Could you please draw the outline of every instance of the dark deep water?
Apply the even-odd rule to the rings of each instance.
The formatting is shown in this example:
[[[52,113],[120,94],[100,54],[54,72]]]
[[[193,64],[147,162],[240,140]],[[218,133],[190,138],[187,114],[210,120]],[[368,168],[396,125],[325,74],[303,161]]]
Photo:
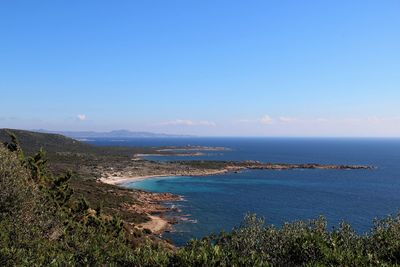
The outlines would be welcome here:
[[[396,213],[400,207],[400,139],[294,139],[272,138],[143,138],[122,140],[102,139],[88,141],[97,145],[147,146],[183,146],[187,145],[220,146],[231,148],[231,151],[210,152],[205,156],[185,158],[179,157],[149,157],[158,160],[175,160],[194,159],[217,160],[258,160],[263,162],[298,163],[364,164],[376,166],[377,170],[301,170],[279,171],[252,171],[205,177],[186,177],[156,178],[128,184],[124,186],[158,192],[170,192],[184,196],[185,201],[176,203],[187,219],[175,225],[175,233],[165,233],[165,237],[172,239],[177,245],[181,245],[191,238],[200,237],[212,232],[218,232],[223,229],[228,230],[235,226],[239,225],[244,215],[249,212],[265,217],[267,223],[279,225],[287,221],[315,218],[323,214],[328,220],[330,226],[334,226],[343,220],[352,224],[358,232],[366,232],[371,226],[374,218]]]

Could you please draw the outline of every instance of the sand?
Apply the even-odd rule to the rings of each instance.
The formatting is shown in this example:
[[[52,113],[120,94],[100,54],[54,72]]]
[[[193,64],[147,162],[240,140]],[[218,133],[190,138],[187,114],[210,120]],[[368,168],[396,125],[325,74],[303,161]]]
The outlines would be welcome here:
[[[104,174],[104,176],[99,180],[102,182],[107,184],[116,185],[121,185],[125,183],[134,182],[140,181],[153,178],[168,177],[191,176],[206,176],[222,174],[233,171],[232,169],[226,168],[227,169],[213,170],[205,170],[187,171],[180,173],[161,174],[155,175],[132,176],[115,176],[108,174]],[[240,168],[235,168],[235,170],[239,169]]]
[[[130,182],[134,182],[152,178],[164,177],[175,176],[177,175],[145,175],[143,176],[136,176],[130,177],[124,176],[122,177],[108,176],[101,178],[100,179],[101,182],[108,184],[115,185],[119,185]]]
[[[170,229],[171,225],[167,220],[158,216],[150,215],[149,216],[150,220],[146,222],[139,225],[139,228],[145,229],[149,229],[152,233],[156,234],[160,234],[167,230],[168,229]]]

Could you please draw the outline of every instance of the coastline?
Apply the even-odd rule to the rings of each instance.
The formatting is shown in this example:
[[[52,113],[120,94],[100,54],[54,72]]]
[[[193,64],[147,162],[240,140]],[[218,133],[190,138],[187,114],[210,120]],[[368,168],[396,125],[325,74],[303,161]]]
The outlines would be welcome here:
[[[178,209],[170,207],[165,204],[167,202],[171,202],[183,200],[181,196],[168,193],[156,193],[139,190],[135,191],[138,203],[132,204],[122,204],[125,211],[139,213],[147,216],[148,220],[139,224],[129,224],[135,228],[149,231],[154,234],[159,235],[168,230],[172,229],[172,225],[176,222],[176,218],[172,217],[165,216],[165,214],[174,211]]]
[[[150,220],[144,223],[140,224],[138,228],[151,230],[150,231],[154,234],[161,234],[166,231],[170,229],[171,229],[172,225],[170,221],[162,217],[153,215],[149,215]]]
[[[122,185],[126,183],[135,182],[153,178],[169,177],[169,176],[173,177],[179,175],[163,175],[159,174],[161,175],[148,175],[129,177],[115,177],[113,176],[100,178],[99,180],[100,182],[112,185]]]
[[[164,215],[175,210],[163,204],[166,202],[173,201],[179,201],[183,199],[181,196],[168,193],[158,193],[138,190],[140,205],[135,205],[127,206],[125,210],[130,210],[144,214],[146,214],[149,220],[134,227],[144,230],[145,229],[150,230],[153,234],[160,235],[163,233],[172,229],[173,225],[179,218],[175,217],[169,218]],[[116,186],[121,186],[126,183],[141,181],[143,180],[164,177],[197,176],[206,176],[222,174],[234,171],[228,168],[220,170],[207,170],[187,171],[183,173],[168,173],[153,175],[123,176],[113,176],[108,173],[103,177],[99,179],[100,182]]]
[[[185,168],[180,165],[170,163],[161,165],[153,166],[153,168],[136,168],[128,167],[122,170],[118,170],[104,171],[98,181],[107,184],[117,186],[121,186],[126,183],[141,181],[148,179],[167,177],[198,176],[210,176],[247,170],[281,170],[304,169],[316,169],[333,170],[331,169],[343,170],[374,169],[375,167],[363,165],[332,165],[308,164],[281,164],[263,163],[252,161],[244,161],[242,162],[226,162],[222,165],[216,168],[202,168],[198,166],[189,168]],[[168,193],[158,193],[136,190],[139,197],[140,203],[126,207],[126,210],[131,210],[146,215],[149,220],[143,223],[133,226],[137,228],[150,230],[154,234],[159,235],[168,230],[172,229],[172,224],[176,223],[177,218],[169,218],[164,215],[174,210],[173,208],[165,206],[165,202],[182,200],[181,196]],[[171,168],[164,168],[169,166]]]
[[[100,181],[107,184],[114,185],[122,185],[126,183],[141,181],[143,180],[155,178],[170,177],[193,176],[209,176],[227,173],[244,169],[245,168],[237,168],[233,169],[229,168],[224,168],[226,169],[216,170],[208,170],[190,171],[182,173],[157,174],[153,175],[131,176],[121,176],[121,177],[109,175],[110,176],[100,178],[99,181]]]
[[[120,172],[119,175],[108,173],[103,173],[101,178],[98,180],[104,183],[114,185],[121,185],[125,183],[140,181],[147,179],[163,177],[195,176],[209,176],[222,174],[241,171],[244,170],[281,170],[304,169],[336,170],[369,170],[376,169],[376,167],[364,165],[323,165],[311,163],[312,164],[291,164],[279,163],[275,164],[244,161],[234,164],[228,164],[217,169],[203,169],[199,168],[185,169],[178,168],[171,170],[168,172],[160,170],[160,174],[133,175],[129,171],[123,172],[125,171]]]

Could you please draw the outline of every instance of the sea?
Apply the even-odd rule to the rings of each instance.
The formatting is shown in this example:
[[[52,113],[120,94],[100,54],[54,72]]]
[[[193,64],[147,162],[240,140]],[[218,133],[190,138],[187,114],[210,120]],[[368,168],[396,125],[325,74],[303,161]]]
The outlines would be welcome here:
[[[201,156],[190,157],[150,156],[146,159],[163,161],[186,160],[253,160],[274,163],[302,163],[372,165],[376,168],[371,170],[252,170],[205,177],[161,177],[123,184],[129,188],[137,188],[153,192],[169,192],[183,196],[182,202],[166,203],[180,210],[179,214],[171,214],[182,217],[171,231],[162,235],[179,246],[194,238],[201,238],[211,233],[230,230],[240,225],[245,215],[251,213],[264,218],[266,223],[279,227],[286,222],[314,219],[322,215],[327,219],[329,229],[337,228],[342,221],[350,223],[357,232],[361,234],[370,232],[374,220],[398,213],[400,208],[400,139],[302,138],[140,138],[120,139],[104,138],[87,140],[91,144],[102,146],[158,147],[163,146],[208,146],[230,148],[225,151],[210,151]]]

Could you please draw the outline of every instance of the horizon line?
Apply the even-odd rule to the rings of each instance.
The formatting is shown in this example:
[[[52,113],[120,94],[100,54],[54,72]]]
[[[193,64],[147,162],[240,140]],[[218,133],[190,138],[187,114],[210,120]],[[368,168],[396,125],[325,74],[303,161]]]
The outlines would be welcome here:
[[[133,133],[146,133],[162,135],[166,135],[166,137],[124,137],[127,138],[273,138],[280,139],[278,138],[292,139],[296,139],[300,138],[309,139],[315,138],[316,139],[400,139],[400,136],[337,136],[327,136],[305,135],[293,136],[283,135],[279,136],[273,135],[270,136],[266,135],[198,135],[188,134],[166,133],[154,132],[150,131],[140,130],[135,130],[119,129],[107,131],[81,130],[56,130],[36,129],[10,128],[4,127],[0,129],[11,130],[19,130],[35,132],[46,131],[51,132],[48,134],[62,134],[62,132],[76,132],[74,133],[82,132],[105,133],[110,133],[114,131],[127,131]]]

